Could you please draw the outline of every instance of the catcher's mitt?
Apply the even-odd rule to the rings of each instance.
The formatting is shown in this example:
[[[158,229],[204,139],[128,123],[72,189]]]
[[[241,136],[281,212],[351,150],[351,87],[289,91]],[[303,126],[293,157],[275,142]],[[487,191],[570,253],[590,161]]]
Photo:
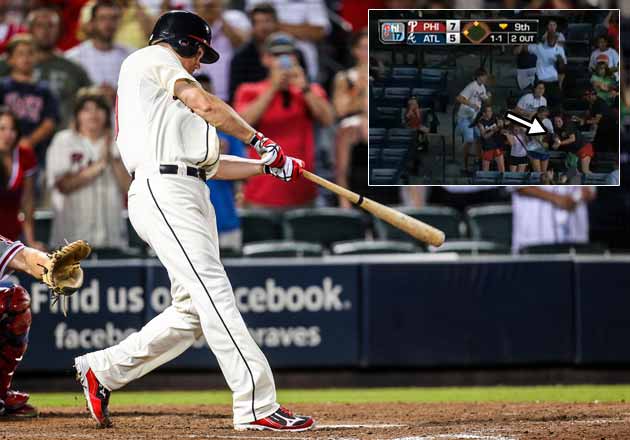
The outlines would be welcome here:
[[[49,260],[44,267],[42,280],[52,291],[53,305],[62,298],[61,306],[64,316],[67,316],[67,297],[76,292],[83,285],[83,271],[80,266],[80,261],[90,255],[91,250],[90,246],[83,240],[79,240],[69,244],[49,254]]]

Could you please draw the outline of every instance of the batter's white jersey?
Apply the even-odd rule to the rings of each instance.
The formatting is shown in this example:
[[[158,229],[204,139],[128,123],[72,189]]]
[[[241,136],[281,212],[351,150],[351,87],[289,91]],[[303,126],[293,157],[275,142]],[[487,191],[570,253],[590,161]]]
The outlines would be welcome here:
[[[197,83],[193,76],[186,71],[175,54],[170,49],[157,45],[138,50],[125,59],[122,65],[118,85],[116,115],[118,131],[117,142],[123,162],[130,173],[141,167],[149,174],[161,164],[178,162],[206,169],[207,177],[211,177],[218,167],[219,143],[215,128],[193,112],[180,101],[174,98],[174,87],[177,80],[184,79]]]

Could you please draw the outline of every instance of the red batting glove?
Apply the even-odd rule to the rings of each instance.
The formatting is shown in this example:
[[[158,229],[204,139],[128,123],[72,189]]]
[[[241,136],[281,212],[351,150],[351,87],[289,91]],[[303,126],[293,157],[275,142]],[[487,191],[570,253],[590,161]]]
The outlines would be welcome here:
[[[297,179],[302,173],[302,171],[305,166],[304,161],[299,159],[288,156],[286,156],[285,162],[283,166],[278,168],[274,167],[266,166],[264,167],[264,171],[266,174],[270,174],[277,178],[286,182]]]
[[[255,148],[257,152],[260,156],[264,164],[272,168],[282,168],[285,163],[285,156],[280,146],[270,139],[266,137],[260,132],[256,132],[250,141],[250,145]]]

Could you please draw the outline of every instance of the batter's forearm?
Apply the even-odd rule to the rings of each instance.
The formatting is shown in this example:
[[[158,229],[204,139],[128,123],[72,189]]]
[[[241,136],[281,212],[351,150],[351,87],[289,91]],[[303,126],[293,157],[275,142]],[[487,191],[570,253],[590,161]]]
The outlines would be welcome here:
[[[227,155],[220,155],[219,166],[217,171],[213,178],[219,180],[243,180],[253,176],[263,174],[263,165],[261,161],[253,159],[243,158],[237,156]]]

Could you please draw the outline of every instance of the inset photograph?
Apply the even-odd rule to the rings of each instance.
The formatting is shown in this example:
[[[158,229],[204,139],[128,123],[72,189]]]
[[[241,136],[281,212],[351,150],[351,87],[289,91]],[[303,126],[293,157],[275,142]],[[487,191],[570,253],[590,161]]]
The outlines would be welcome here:
[[[619,10],[369,10],[369,185],[619,185],[619,50],[608,32],[609,25],[619,23]]]

